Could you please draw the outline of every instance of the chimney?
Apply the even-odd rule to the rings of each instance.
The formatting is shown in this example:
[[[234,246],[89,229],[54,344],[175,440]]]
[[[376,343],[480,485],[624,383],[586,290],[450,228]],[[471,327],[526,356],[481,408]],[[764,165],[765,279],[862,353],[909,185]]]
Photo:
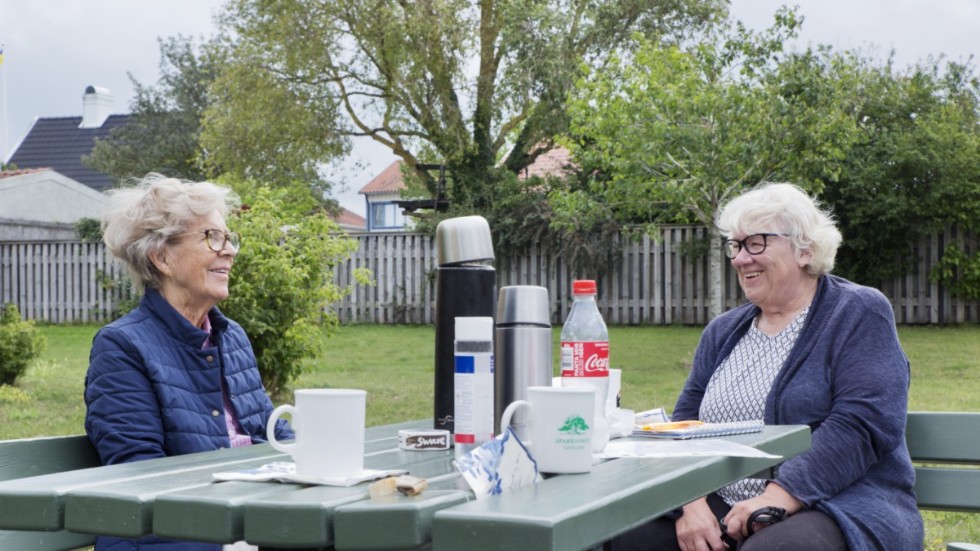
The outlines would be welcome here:
[[[110,115],[114,105],[114,101],[110,90],[100,87],[89,85],[85,90],[83,97],[83,114],[82,121],[78,128],[99,128]]]

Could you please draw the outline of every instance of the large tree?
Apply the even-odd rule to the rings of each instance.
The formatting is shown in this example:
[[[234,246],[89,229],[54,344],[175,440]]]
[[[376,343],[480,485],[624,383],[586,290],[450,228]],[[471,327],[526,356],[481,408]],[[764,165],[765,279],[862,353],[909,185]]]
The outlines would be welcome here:
[[[782,52],[782,44],[796,32],[801,22],[794,10],[779,10],[772,29],[753,33],[737,23],[720,24],[689,45],[675,46],[639,39],[643,46],[634,54],[581,80],[570,104],[572,123],[568,145],[590,173],[587,187],[553,194],[554,202],[563,219],[579,224],[593,216],[615,216],[624,224],[696,221],[707,226],[710,243],[710,316],[721,312],[722,261],[715,219],[721,205],[742,191],[764,180],[790,180],[818,192],[825,178],[832,179],[854,133],[852,94],[854,63],[823,50],[788,55]]]
[[[939,57],[902,70],[896,70],[890,61],[878,64],[865,59],[860,65],[861,96],[857,116],[860,130],[857,142],[849,149],[839,182],[826,186],[823,196],[838,217],[844,238],[838,257],[838,273],[865,284],[877,286],[887,279],[903,274],[916,259],[909,255],[909,246],[921,237],[955,224],[962,230],[980,229],[980,83],[969,64],[949,63]],[[956,256],[954,249],[944,263],[957,263],[969,272],[967,255]],[[945,280],[959,290],[954,277],[956,266],[948,265]],[[980,296],[980,285],[974,285],[974,296]]]
[[[216,84],[215,102],[207,115],[204,143],[222,169],[255,177],[271,164],[287,160],[299,166],[331,160],[344,151],[351,136],[366,136],[389,148],[406,163],[433,196],[438,181],[419,165],[435,162],[449,167],[450,199],[459,207],[481,209],[492,200],[495,168],[506,152],[514,150],[507,160],[511,171],[529,163],[566,125],[563,102],[581,65],[602,66],[611,54],[630,47],[629,35],[637,30],[652,36],[682,37],[686,31],[718,15],[725,5],[719,0],[426,0],[415,2],[396,0],[234,0],[228,5],[221,24],[229,37],[229,65]]]
[[[192,38],[177,36],[160,41],[160,78],[156,86],[143,85],[130,76],[136,95],[131,105],[131,116],[127,125],[113,130],[107,139],[97,141],[91,154],[83,160],[92,167],[112,176],[117,182],[155,172],[169,176],[193,180],[202,180],[207,176],[204,164],[204,151],[199,147],[200,119],[208,102],[207,90],[214,78],[217,63],[214,51],[205,44],[197,46]]]

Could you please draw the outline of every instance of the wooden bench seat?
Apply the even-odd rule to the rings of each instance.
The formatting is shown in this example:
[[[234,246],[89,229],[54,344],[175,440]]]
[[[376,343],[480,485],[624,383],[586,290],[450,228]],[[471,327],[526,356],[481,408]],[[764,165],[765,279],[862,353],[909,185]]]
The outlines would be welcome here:
[[[906,439],[911,458],[916,464],[916,492],[918,508],[922,509],[963,512],[980,512],[980,464],[980,413],[910,412],[908,416]],[[980,545],[952,542],[947,544],[947,551],[980,551]]]
[[[97,455],[86,436],[82,435],[67,436],[0,441],[0,482],[10,480],[100,466],[100,462]],[[87,534],[79,534],[66,531],[39,532],[21,531],[0,531],[0,549],[19,549],[37,551],[57,551],[87,547],[94,544],[95,537]]]

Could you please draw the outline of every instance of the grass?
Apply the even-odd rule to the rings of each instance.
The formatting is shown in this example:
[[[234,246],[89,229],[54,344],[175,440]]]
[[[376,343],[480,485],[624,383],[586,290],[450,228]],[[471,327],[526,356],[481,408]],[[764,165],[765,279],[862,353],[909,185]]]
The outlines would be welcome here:
[[[342,327],[338,335],[326,339],[324,355],[307,363],[305,372],[296,382],[294,388],[334,387],[359,388],[368,391],[368,426],[431,416],[434,369],[434,327],[357,325]],[[41,329],[47,340],[47,350],[14,387],[0,387],[0,439],[83,433],[84,409],[82,395],[90,345],[96,326],[45,326]],[[901,327],[898,333],[913,366],[909,410],[954,411],[980,411],[980,326],[950,327]],[[611,366],[623,370],[622,407],[637,410],[660,406],[671,407],[683,384],[702,329],[698,327],[669,326],[665,327],[610,327]],[[927,528],[926,549],[941,550],[945,541],[980,541],[980,514],[924,512]],[[291,394],[273,398],[277,405],[291,400]],[[557,351],[559,328],[552,331]]]

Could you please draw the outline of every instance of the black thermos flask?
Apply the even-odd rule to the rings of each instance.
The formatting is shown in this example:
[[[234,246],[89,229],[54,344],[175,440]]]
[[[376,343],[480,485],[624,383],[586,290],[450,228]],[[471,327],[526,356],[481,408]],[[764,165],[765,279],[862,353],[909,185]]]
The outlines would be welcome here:
[[[437,267],[435,300],[436,305],[434,392],[434,428],[447,430],[454,434],[454,357],[455,317],[493,317],[495,313],[496,291],[496,273],[492,264],[495,260],[489,224],[482,216],[466,216],[443,220],[436,228]]]

